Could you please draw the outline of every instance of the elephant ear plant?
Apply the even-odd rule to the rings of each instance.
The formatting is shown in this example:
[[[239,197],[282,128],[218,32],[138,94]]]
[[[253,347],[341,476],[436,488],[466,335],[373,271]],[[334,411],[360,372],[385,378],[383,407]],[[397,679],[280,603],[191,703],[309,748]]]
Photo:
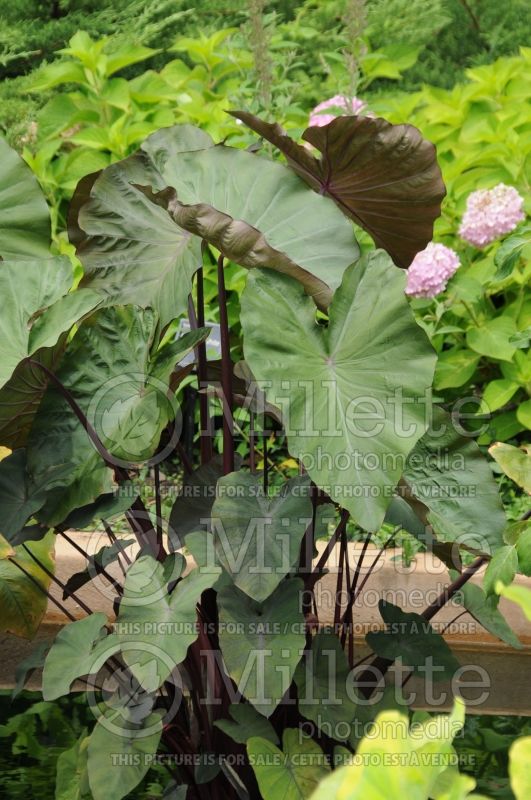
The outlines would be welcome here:
[[[49,219],[38,185],[18,157],[3,144],[0,237],[1,328],[0,444],[10,451],[0,462],[2,630],[30,639],[35,633],[50,601],[71,621],[58,633],[43,661],[42,692],[48,702],[83,686],[96,723],[58,761],[57,798],[118,800],[134,790],[155,762],[167,779],[166,798],[299,798],[329,795],[333,767],[364,747],[363,730],[382,710],[406,729],[402,738],[413,748],[399,689],[390,679],[399,663],[408,674],[421,674],[429,661],[437,678],[452,679],[459,670],[457,659],[429,621],[454,596],[496,636],[520,644],[496,608],[496,580],[530,568],[514,532],[504,541],[505,519],[490,469],[475,443],[458,432],[450,414],[429,401],[436,356],[408,306],[403,269],[430,239],[444,190],[433,147],[411,126],[348,116],[304,132],[305,146],[292,141],[278,127],[239,112],[237,116],[286,155],[287,163],[213,141],[204,132],[187,125],[164,129],[149,137],[135,154],[81,180],[71,204],[68,229],[84,271],[74,288],[70,261],[49,254]],[[367,566],[371,535],[383,526],[408,530],[453,569],[452,581],[422,614],[407,612],[381,597],[382,629],[366,634],[371,658],[360,659],[354,632],[364,589],[380,555]],[[196,381],[200,430],[197,460],[181,444],[180,386]],[[205,283],[217,279],[217,310],[221,334],[221,366],[217,373],[206,359]],[[422,797],[440,797],[462,785],[456,769],[444,772],[444,761],[422,768]],[[59,536],[87,557],[86,568],[64,582],[54,575],[53,550]],[[226,276],[230,264],[248,270],[239,319],[228,319]],[[161,487],[161,470],[178,459],[183,469],[182,487],[170,507]],[[333,624],[324,626],[318,601],[320,580],[334,569]],[[70,529],[104,528],[109,542],[96,553],[87,553]],[[287,444],[291,472],[279,468],[264,446],[274,438]],[[364,531],[364,544],[354,564],[346,536],[352,523]],[[113,603],[92,608],[82,590],[92,580]],[[351,220],[371,233],[378,248],[361,254]],[[43,647],[18,670],[18,690],[43,657]],[[489,560],[490,577],[484,591],[466,581]],[[367,777],[348,797],[382,797]],[[451,737],[437,733],[430,746],[426,732],[419,746],[451,748]],[[213,407],[221,398],[222,436],[214,439]],[[176,336],[177,320],[188,316],[188,333]],[[247,421],[245,447],[235,406]],[[244,361],[232,362],[243,344]]]

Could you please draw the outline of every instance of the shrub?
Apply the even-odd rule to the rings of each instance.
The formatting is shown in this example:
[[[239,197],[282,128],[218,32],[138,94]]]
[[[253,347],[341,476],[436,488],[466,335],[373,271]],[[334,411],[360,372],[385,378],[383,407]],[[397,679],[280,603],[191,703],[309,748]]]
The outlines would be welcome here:
[[[469,423],[476,429],[481,428],[480,443],[515,438],[531,428],[529,337],[531,326],[530,306],[526,291],[530,277],[530,226],[524,222],[509,238],[499,237],[482,248],[468,244],[458,235],[468,199],[476,190],[493,188],[501,183],[516,188],[524,198],[527,212],[531,210],[527,188],[531,172],[529,136],[531,129],[531,105],[525,88],[531,76],[531,51],[523,47],[521,55],[468,71],[469,82],[449,91],[427,87],[413,95],[395,95],[372,102],[371,107],[397,121],[406,118],[435,143],[447,190],[441,218],[436,223],[434,240],[443,242],[458,253],[461,264],[445,291],[432,300],[414,301],[413,305],[439,354],[434,386],[448,402],[467,391],[471,398],[470,411],[479,415]]]

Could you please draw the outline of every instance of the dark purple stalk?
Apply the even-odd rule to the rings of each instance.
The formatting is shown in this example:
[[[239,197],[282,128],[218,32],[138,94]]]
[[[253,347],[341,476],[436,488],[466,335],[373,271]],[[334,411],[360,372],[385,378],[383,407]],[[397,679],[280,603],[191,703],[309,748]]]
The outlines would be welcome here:
[[[201,464],[209,463],[213,456],[211,433],[211,425],[209,409],[209,395],[204,391],[207,387],[207,367],[206,342],[201,342],[195,349],[199,394],[200,428],[200,442]],[[205,326],[203,267],[201,267],[196,274],[197,315],[191,295],[188,303],[190,324],[192,329]]]
[[[158,462],[154,466],[155,501],[156,511],[156,527],[157,541],[159,548],[163,546],[162,514],[162,508],[160,484],[160,472]]]
[[[129,480],[127,471],[114,463],[114,459],[104,446],[97,433],[72,395],[52,371],[39,362],[29,358],[27,362],[41,369],[50,379],[70,406],[89,437],[95,448],[106,464],[113,470],[117,482],[125,482]],[[131,507],[132,511],[127,512],[126,516],[131,523],[131,517],[134,516],[136,524],[133,528],[142,547],[146,547],[158,560],[162,561],[165,557],[165,551],[157,546],[156,536],[147,511],[141,500],[137,498]]]
[[[31,551],[25,544],[21,545],[28,554],[41,570],[68,595],[89,615],[93,613],[89,606],[71,590],[45,566],[41,562]]]
[[[255,439],[254,416],[254,412],[250,410],[249,415],[249,465],[251,473],[256,474],[256,460]]]
[[[223,396],[222,400],[223,410],[223,471],[226,475],[234,470],[234,430],[232,414],[233,404],[232,379],[232,365],[230,353],[230,345],[226,290],[224,276],[224,259],[221,254],[217,264],[219,313],[220,317],[222,368],[222,386]]]
[[[268,451],[267,436],[265,433],[263,436],[263,492],[266,497],[268,493]]]
[[[338,540],[342,535],[343,530],[345,530],[350,515],[348,511],[344,509],[342,509],[339,523],[327,544],[316,565],[312,574],[312,584],[319,578],[334,547]]]
[[[336,582],[336,587],[334,609],[334,630],[338,630],[341,617],[342,605],[340,600],[341,596],[343,581],[346,546],[346,532],[344,528],[341,533],[340,544],[340,550],[338,572]]]
[[[124,560],[127,565],[130,566],[132,562],[131,561],[120,541],[113,532],[109,524],[104,520],[102,520],[103,525],[109,539],[111,543],[117,543],[120,549],[120,553]],[[126,573],[122,565],[122,569],[124,577]]]
[[[118,594],[122,594],[123,590],[122,586],[109,574],[103,566],[98,564],[92,560],[89,554],[72,539],[63,531],[57,531],[73,548],[86,558],[89,563],[92,562],[97,573],[101,575],[111,584]]]
[[[430,621],[435,615],[473,576],[489,559],[485,556],[481,556],[465,569],[453,583],[449,584],[432,604],[425,609],[421,616],[427,621]],[[373,660],[369,668],[359,678],[359,682],[362,692],[365,697],[370,697],[394,661],[377,656]]]

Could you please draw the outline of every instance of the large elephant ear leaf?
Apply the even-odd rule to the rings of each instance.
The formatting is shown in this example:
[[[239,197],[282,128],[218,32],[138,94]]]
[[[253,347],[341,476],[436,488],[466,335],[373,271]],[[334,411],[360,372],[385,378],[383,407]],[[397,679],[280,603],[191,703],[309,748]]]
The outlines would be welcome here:
[[[0,257],[4,259],[48,257],[51,237],[51,227],[49,210],[42,191],[33,173],[16,152],[0,136]]]
[[[158,311],[162,327],[186,310],[193,274],[201,263],[200,241],[190,233],[177,226],[163,209],[151,201],[134,184],[153,186],[157,191],[166,188],[160,182],[160,177],[144,154],[139,153],[83,179],[78,186],[71,203],[68,221],[69,236],[83,265],[84,275],[81,285],[103,292],[107,297],[109,304],[134,304],[144,308],[152,307]]]
[[[404,496],[408,502],[420,501],[429,511],[425,522],[431,523],[439,541],[453,542],[491,553],[504,546],[503,533],[506,526],[506,519],[497,485],[490,467],[475,441],[459,434],[450,415],[441,408],[434,407],[432,421],[429,429],[419,441],[408,457],[402,481]]]
[[[81,183],[73,201],[70,229],[86,274],[83,284],[105,289],[116,301],[141,304],[151,303],[166,321],[185,309],[192,275],[200,264],[200,240],[205,239],[226,257],[247,268],[266,267],[288,274],[300,281],[320,306],[326,307],[347,266],[358,258],[359,252],[351,227],[331,201],[313,192],[285,166],[242,150],[197,139],[194,145],[191,134],[183,138],[182,125],[160,131],[147,139],[139,153],[104,170],[90,187],[91,181]]]
[[[427,427],[424,408],[425,394],[432,381],[436,353],[416,323],[404,295],[404,273],[394,266],[386,253],[375,250],[348,269],[330,307],[328,328],[316,323],[315,306],[297,283],[282,275],[265,276],[265,271],[257,271],[249,277],[241,302],[245,357],[269,401],[281,408],[291,456],[302,461],[311,479],[335,501],[350,511],[354,520],[366,530],[377,530],[381,525],[407,456]],[[397,423],[397,403],[403,418]],[[273,328],[269,322],[274,318],[277,325]]]
[[[286,156],[289,166],[317,192],[332,198],[341,210],[369,233],[377,245],[387,251],[399,267],[408,267],[415,255],[431,241],[434,221],[439,216],[445,189],[434,146],[414,127],[406,124],[394,125],[381,118],[349,116],[339,117],[324,126],[307,128],[301,137],[322,153],[320,158],[314,157],[308,148],[295,142],[276,124],[268,123],[247,112],[236,111],[230,113],[278,148]]]

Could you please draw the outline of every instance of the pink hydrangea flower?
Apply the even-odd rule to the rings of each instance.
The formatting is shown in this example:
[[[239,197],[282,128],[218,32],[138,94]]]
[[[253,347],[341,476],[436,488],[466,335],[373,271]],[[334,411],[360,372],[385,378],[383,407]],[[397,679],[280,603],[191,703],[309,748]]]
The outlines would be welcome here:
[[[322,102],[315,107],[310,114],[309,123],[310,126],[323,126],[329,123],[338,116],[343,115],[351,115],[360,113],[366,106],[365,102],[356,97],[350,98],[344,95],[337,95],[327,100]],[[324,113],[329,109],[331,113]]]
[[[459,231],[460,236],[466,241],[480,249],[503,235],[512,231],[525,217],[523,210],[523,199],[515,188],[501,183],[492,189],[475,191],[468,196],[466,208]]]
[[[442,244],[430,242],[427,247],[416,255],[407,272],[406,294],[416,297],[432,298],[444,290],[449,280],[456,271],[460,264],[459,258],[456,252]]]

